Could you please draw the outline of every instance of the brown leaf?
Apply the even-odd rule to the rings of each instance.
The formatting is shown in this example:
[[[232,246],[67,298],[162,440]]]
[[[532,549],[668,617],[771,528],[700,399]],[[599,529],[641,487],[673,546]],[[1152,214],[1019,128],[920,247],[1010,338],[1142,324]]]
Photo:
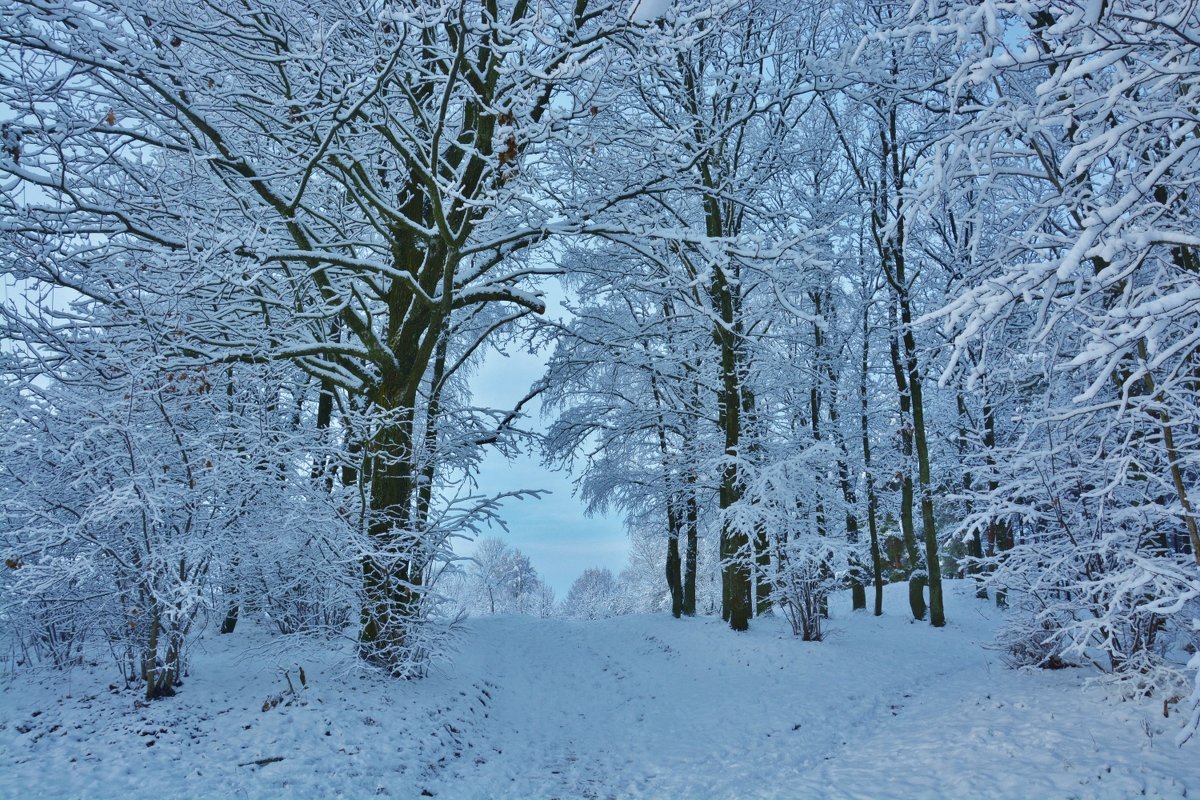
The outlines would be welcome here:
[[[516,161],[518,154],[518,150],[516,140],[514,136],[509,136],[506,141],[506,149],[500,152],[498,156],[500,165],[504,165]]]

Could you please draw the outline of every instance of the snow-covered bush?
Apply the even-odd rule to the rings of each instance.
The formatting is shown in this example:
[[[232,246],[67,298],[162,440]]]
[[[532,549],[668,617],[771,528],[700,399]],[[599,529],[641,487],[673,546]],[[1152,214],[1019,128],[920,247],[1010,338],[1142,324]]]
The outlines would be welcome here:
[[[1113,403],[1074,412],[1068,395],[1077,385],[1049,373],[1036,382],[1047,393],[1037,400],[1044,408],[1019,407],[1020,435],[979,466],[982,488],[974,496],[974,509],[958,535],[980,532],[1006,543],[981,560],[987,586],[1007,597],[1013,608],[1000,639],[1013,665],[1058,666],[1068,663],[1091,663],[1109,674],[1134,693],[1161,691],[1169,695],[1180,692],[1186,666],[1169,651],[1190,638],[1181,621],[1190,617],[1200,597],[1200,580],[1169,480],[1170,468],[1165,451],[1153,445],[1162,435],[1152,416],[1126,413]]]
[[[330,531],[339,531],[338,520],[326,520],[326,526],[319,525],[320,520],[294,513],[313,506],[309,503],[283,511],[276,522],[277,539],[268,549],[260,546],[235,562],[222,597],[226,602],[243,604],[242,613],[260,617],[283,635],[301,634],[342,635],[353,623],[357,615],[359,566],[353,559],[347,559],[330,535]],[[342,547],[352,538],[342,535]],[[238,552],[244,553],[248,548],[239,547]]]
[[[230,454],[212,417],[220,413],[208,375],[200,369],[174,369],[155,357],[151,341],[138,337],[138,329],[117,316],[103,333],[45,331],[37,345],[61,358],[59,370],[8,395],[3,487],[7,524],[1,542],[7,558],[19,564],[7,588],[8,614],[19,616],[30,601],[49,638],[64,630],[99,630],[135,678],[145,681],[148,698],[172,694],[186,668],[185,650],[198,615],[206,605],[206,579],[246,497],[226,467]],[[122,330],[127,333],[116,347],[109,346]]]
[[[51,315],[23,320],[23,348],[9,354],[4,375],[5,457],[0,461],[1,549],[10,565],[3,580],[3,611],[22,642],[60,667],[78,660],[85,644],[110,649],[128,683],[143,683],[148,698],[172,695],[188,668],[187,651],[199,625],[213,612],[224,615],[231,629],[241,608],[267,612],[287,607],[285,629],[303,629],[312,615],[332,614],[344,623],[350,610],[345,591],[332,603],[329,565],[348,566],[333,553],[346,551],[347,539],[325,491],[307,475],[313,451],[291,418],[298,390],[286,380],[294,374],[270,368],[207,364],[182,355],[174,321],[194,312],[184,300],[156,300],[147,291],[138,298],[104,304],[78,299],[62,322]],[[324,552],[297,553],[297,547]]]
[[[832,482],[824,479],[834,455],[831,447],[817,442],[796,456],[755,469],[749,479],[745,498],[735,509],[736,524],[756,533],[749,541],[765,536],[771,557],[769,574],[759,578],[769,583],[771,602],[788,620],[794,634],[807,641],[820,641],[823,637],[821,619],[827,613],[829,593],[839,588],[849,567],[852,545],[841,532],[827,530],[827,519],[836,519],[840,505]]]
[[[827,614],[829,593],[837,588],[831,567],[834,557],[834,550],[828,546],[813,548],[814,541],[797,538],[776,543],[778,567],[771,596],[775,607],[781,611],[788,621],[793,634],[807,641],[819,641],[823,639],[822,618]]]
[[[1193,737],[1200,729],[1200,647],[1193,653],[1188,665],[1195,673],[1193,690],[1186,703],[1190,706],[1188,719],[1184,727],[1177,736],[1177,744],[1181,746]],[[1196,633],[1200,634],[1200,619],[1193,619],[1192,628]]]

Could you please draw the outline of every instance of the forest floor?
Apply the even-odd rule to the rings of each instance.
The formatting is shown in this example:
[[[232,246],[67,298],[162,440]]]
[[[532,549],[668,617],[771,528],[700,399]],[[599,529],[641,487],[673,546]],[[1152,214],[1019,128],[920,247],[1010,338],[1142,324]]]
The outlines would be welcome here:
[[[947,595],[948,626],[938,631],[905,617],[903,587],[887,596],[889,613],[879,618],[850,610],[839,597],[824,643],[805,643],[790,636],[779,619],[759,619],[748,633],[735,635],[713,618],[625,617],[592,623],[502,616],[469,621],[455,658],[424,681],[400,682],[345,666],[347,660],[312,650],[281,657],[262,631],[205,637],[193,656],[193,674],[176,697],[146,705],[112,685],[109,665],[0,681],[0,798],[421,798],[998,798],[1105,798],[1200,796],[1200,748],[1194,740],[1181,749],[1173,744],[1179,714],[1163,719],[1161,699],[1125,703],[1086,683],[1087,670],[1016,671],[1005,668],[997,652],[988,648],[1000,613],[956,584]],[[300,687],[297,666],[305,667],[307,687]]]

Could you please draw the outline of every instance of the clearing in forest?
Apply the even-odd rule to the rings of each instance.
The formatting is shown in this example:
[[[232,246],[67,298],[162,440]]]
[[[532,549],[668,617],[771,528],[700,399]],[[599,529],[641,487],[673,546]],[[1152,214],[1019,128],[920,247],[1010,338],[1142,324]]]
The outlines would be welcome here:
[[[574,798],[1183,797],[1200,784],[1200,762],[1191,743],[1180,751],[1171,740],[1179,720],[1162,718],[1160,699],[1124,703],[1085,683],[1087,670],[1012,671],[988,645],[1000,613],[956,582],[948,594],[949,625],[940,631],[905,619],[902,594],[889,595],[891,613],[879,618],[848,610],[848,597],[838,597],[826,642],[806,643],[793,638],[776,619],[759,619],[746,634],[733,634],[717,619],[634,616],[591,622],[513,616],[469,620],[457,656],[424,681],[402,682],[355,670],[316,649],[282,659],[262,653],[237,661],[253,631],[206,636],[194,658],[198,669],[176,697],[143,706],[135,693],[108,689],[108,667],[6,681],[0,690],[0,798],[422,798]]]

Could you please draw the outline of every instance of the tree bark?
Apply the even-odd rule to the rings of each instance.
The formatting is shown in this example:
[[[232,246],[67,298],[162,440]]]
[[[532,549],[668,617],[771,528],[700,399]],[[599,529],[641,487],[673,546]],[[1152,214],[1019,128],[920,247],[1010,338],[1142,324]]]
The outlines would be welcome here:
[[[683,583],[681,573],[681,560],[679,550],[679,535],[682,528],[678,505],[680,499],[672,475],[670,451],[667,435],[663,398],[659,389],[657,377],[652,370],[650,377],[650,384],[657,414],[656,433],[660,452],[663,484],[662,488],[666,516],[667,538],[667,552],[665,566],[665,575],[672,602],[672,615],[678,619],[683,614]],[[669,316],[669,304],[664,303],[664,315]],[[650,347],[646,344],[646,353],[650,354]]]
[[[935,627],[945,626],[945,618],[932,492],[930,463],[927,434],[924,418],[923,381],[919,366],[907,279],[905,274],[903,253],[898,251],[893,262],[895,269],[895,285],[900,306],[902,333],[911,406],[913,431],[918,465],[918,479],[921,489],[920,502],[929,597],[930,623]],[[903,219],[897,222],[899,230],[903,232]]]
[[[973,577],[976,583],[976,598],[987,599],[988,591],[980,578],[981,568],[979,561],[983,556],[982,538],[979,529],[975,528],[967,545],[968,555],[973,560],[967,570],[967,574]],[[960,390],[957,395],[957,409],[959,418],[958,447],[960,461],[964,461],[969,450],[968,431],[968,417],[966,399]],[[967,497],[965,504],[965,511],[968,516],[973,512],[973,503],[970,498],[973,487],[973,475],[966,465],[962,463],[962,482],[964,493]]]
[[[370,442],[369,474],[360,477],[369,481],[371,514],[368,529],[372,551],[361,558],[363,582],[363,604],[359,642],[360,657],[399,676],[403,669],[407,623],[417,615],[424,563],[420,563],[411,528],[416,480],[413,446],[415,395],[391,404],[390,420]]]
[[[683,585],[683,595],[682,614],[693,617],[696,612],[696,588],[697,574],[699,509],[695,491],[696,476],[694,470],[689,469],[686,480],[685,506],[686,544]]]
[[[892,324],[889,338],[891,360],[899,398],[902,454],[903,458],[900,477],[901,485],[900,520],[903,542],[908,560],[908,593],[910,609],[914,619],[924,620],[927,610],[924,596],[925,576],[921,569],[921,560],[915,537],[913,484],[910,469],[913,452],[913,431],[911,421],[911,400],[907,377],[901,358],[898,334],[896,328],[895,305],[889,305],[889,316]]]
[[[676,618],[682,617],[683,609],[683,590],[681,574],[681,559],[679,549],[678,533],[674,526],[674,519],[668,523],[672,526],[668,541],[666,564],[666,577],[672,601],[672,616]]]
[[[742,499],[743,493],[739,472],[741,428],[741,391],[732,289],[722,266],[716,266],[714,272],[712,294],[719,313],[720,322],[713,334],[721,353],[721,383],[718,402],[718,421],[724,436],[724,458],[719,495],[719,506],[724,513]],[[752,590],[749,562],[751,545],[748,535],[725,514],[722,524],[720,547],[723,575],[723,594],[722,613],[734,630],[741,631],[748,629],[751,612]]]
[[[880,616],[883,612],[883,591],[884,587],[883,562],[878,532],[877,515],[877,501],[870,443],[869,416],[869,395],[868,391],[870,336],[869,314],[870,304],[864,299],[862,315],[862,343],[859,379],[860,427],[867,500],[867,515],[872,562],[874,589],[874,616]]]
[[[852,599],[852,610],[866,609],[866,593],[863,581],[863,566],[858,559],[856,553],[860,536],[859,520],[855,510],[858,502],[857,495],[850,477],[846,445],[839,424],[837,377],[831,359],[826,359],[826,372],[829,389],[830,400],[828,413],[831,432],[838,453],[837,466],[839,486],[846,506],[845,525],[847,539],[851,546],[850,572],[848,579],[850,583]]]
[[[982,411],[984,427],[983,443],[985,452],[985,461],[989,473],[988,484],[989,492],[994,495],[998,488],[999,484],[995,476],[995,448],[996,444],[995,427],[995,413],[985,385]],[[1003,521],[991,520],[988,525],[987,540],[987,557],[992,558],[999,552],[1009,549],[1006,525]],[[995,602],[998,607],[1007,607],[1007,592],[998,586],[995,590]]]

